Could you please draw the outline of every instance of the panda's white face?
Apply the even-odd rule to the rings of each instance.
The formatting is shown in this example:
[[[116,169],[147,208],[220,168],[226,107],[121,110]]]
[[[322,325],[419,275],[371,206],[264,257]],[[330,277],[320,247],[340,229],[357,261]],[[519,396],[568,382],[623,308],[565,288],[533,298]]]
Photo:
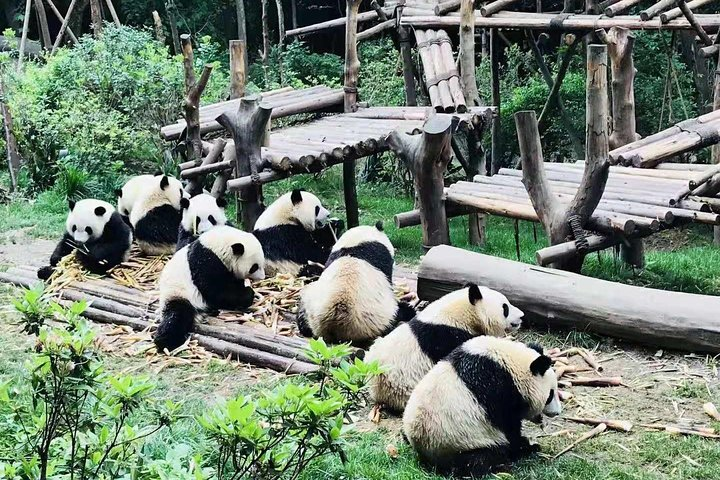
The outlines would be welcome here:
[[[542,382],[544,386],[544,391],[548,392],[545,406],[542,412],[549,417],[554,417],[559,415],[562,411],[562,404],[559,397],[557,378],[556,374],[553,368],[550,368],[543,376]]]
[[[86,199],[75,202],[70,202],[70,210],[66,222],[66,231],[73,239],[78,244],[83,244],[89,241],[98,239],[103,233],[105,226],[114,212],[114,207],[108,203],[103,201],[92,199]]]
[[[201,244],[213,252],[233,274],[237,278],[248,278],[252,280],[263,280],[265,276],[265,261],[262,246],[255,236],[232,227],[225,225],[216,227],[201,235],[198,240]]]
[[[484,287],[479,288],[482,297],[481,301],[475,302],[475,306],[479,311],[479,316],[485,318],[491,330],[499,330],[504,329],[505,333],[510,333],[518,330],[522,323],[524,312],[511,304],[503,294],[495,290]]]
[[[324,227],[327,223],[330,217],[330,212],[322,206],[321,202],[314,194],[297,190],[295,190],[289,194],[292,205],[292,210],[295,221],[304,227],[308,231],[313,231]]]
[[[183,209],[182,225],[185,231],[192,232],[196,235],[202,234],[218,226],[226,225],[227,219],[224,210],[226,203],[223,198],[216,198],[208,194],[200,194],[188,200],[185,198],[181,199],[181,205]]]

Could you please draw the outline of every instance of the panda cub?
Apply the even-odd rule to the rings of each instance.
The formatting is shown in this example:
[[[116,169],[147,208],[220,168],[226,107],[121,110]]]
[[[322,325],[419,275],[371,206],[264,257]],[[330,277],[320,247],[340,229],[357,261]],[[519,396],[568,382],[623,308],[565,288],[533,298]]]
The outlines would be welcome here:
[[[141,251],[147,255],[155,255],[172,254],[175,250],[181,218],[181,200],[184,196],[181,182],[174,178],[163,175],[156,177],[145,187],[132,208],[130,215],[130,222],[135,234],[136,240]]]
[[[132,177],[124,184],[122,188],[114,190],[118,199],[117,204],[117,211],[125,222],[130,225],[129,217],[138,199],[147,188],[151,186],[156,176],[147,174]]]
[[[541,348],[502,338],[480,336],[467,341],[434,367],[419,383],[409,398],[403,417],[404,434],[423,461],[442,473],[449,473],[459,476],[484,476],[500,465],[515,461],[539,450],[538,445],[531,445],[521,431],[523,418],[540,423],[543,413],[551,417],[559,415],[562,409],[558,394],[557,379],[549,357],[544,355]]]
[[[38,278],[46,280],[51,276],[56,266],[63,257],[75,251],[76,257],[82,266],[93,273],[103,274],[115,266],[127,260],[130,251],[132,240],[132,233],[129,226],[124,222],[111,204],[103,201],[91,199],[87,199],[76,202],[71,200],[69,204],[70,210],[66,222],[66,232],[51,256],[49,266],[43,267],[38,271]]]
[[[432,303],[407,324],[400,325],[387,335],[375,341],[365,357],[366,361],[377,361],[386,371],[370,381],[370,394],[375,403],[383,405],[396,412],[402,412],[413,389],[431,368],[467,340],[479,335],[503,336],[520,328],[523,312],[511,304],[504,295],[492,289],[471,285],[450,293]]]
[[[311,193],[296,189],[291,192],[284,194],[271,204],[261,215],[256,222],[253,233],[263,246],[268,277],[281,273],[285,273],[297,276],[306,276],[319,275],[323,269],[318,270],[308,263],[325,264],[333,244],[334,236],[326,233],[333,227],[329,226],[329,211],[325,209],[318,198]]]
[[[203,193],[195,196],[190,199],[183,197],[180,201],[182,212],[182,219],[178,229],[178,233],[176,251],[195,241],[201,234],[206,232],[217,226],[227,225],[227,219],[224,209],[228,204],[223,197],[217,198],[211,195]]]
[[[203,234],[194,242],[175,253],[162,271],[159,281],[160,301],[159,316],[159,324],[154,337],[154,341],[159,351],[166,349],[173,350],[184,343],[192,330],[197,313],[221,309],[230,310],[244,310],[252,304],[254,295],[253,289],[245,284],[245,279],[260,280],[264,279],[264,259],[261,246],[253,235],[228,226],[218,226]]]
[[[388,332],[400,322],[409,320],[416,314],[412,307],[396,300],[392,286],[392,274],[394,258],[394,249],[388,238],[382,231],[382,224],[378,223],[375,227],[361,226],[349,229],[333,247],[325,268],[317,281],[303,287],[297,315],[297,323],[300,331],[304,336],[323,337],[326,341],[335,343],[349,341],[359,345],[372,340]]]

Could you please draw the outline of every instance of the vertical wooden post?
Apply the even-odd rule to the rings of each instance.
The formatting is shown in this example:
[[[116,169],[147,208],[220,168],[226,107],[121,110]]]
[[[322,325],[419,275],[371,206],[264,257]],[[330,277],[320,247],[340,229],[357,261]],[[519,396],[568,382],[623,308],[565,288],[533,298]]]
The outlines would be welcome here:
[[[180,40],[175,14],[173,10],[175,7],[174,0],[167,0],[165,3],[166,12],[168,16],[168,20],[170,25],[171,34],[173,42],[173,51],[175,55],[181,53],[182,49],[181,50]]]
[[[245,11],[244,0],[236,0],[236,16],[238,37],[237,38],[247,44],[246,23],[246,18]],[[247,71],[247,64],[246,66],[245,66]]]
[[[357,17],[361,0],[347,0],[346,19],[344,86],[344,112],[357,112],[357,105],[358,93],[357,88],[360,64],[357,49]],[[349,229],[359,225],[359,209],[356,184],[356,161],[346,159],[343,164],[343,182],[347,224]]]
[[[101,9],[100,0],[90,0],[91,19],[91,23],[94,37],[98,39],[102,32],[102,13]]]
[[[246,44],[244,40],[230,40],[229,44],[230,56],[230,70],[231,74],[230,99],[240,98],[244,96],[246,87],[247,79],[246,67],[247,63]]]
[[[0,79],[0,114],[2,117],[5,136],[5,140],[7,151],[8,168],[11,181],[11,191],[17,190],[17,176],[21,165],[21,160],[18,151],[16,139],[12,130],[12,118],[11,113],[4,99],[4,90],[1,76]]]
[[[112,0],[105,0],[106,2],[107,7],[110,13],[114,23],[117,27],[121,26],[121,22],[120,21],[117,13],[112,2]]]
[[[25,54],[25,48],[28,34],[32,0],[26,0],[25,13],[24,11],[23,27],[21,36],[21,40],[19,48],[19,55],[17,65],[17,72],[21,69]]]
[[[258,96],[241,98],[237,112],[231,113],[223,113],[215,119],[232,135],[235,145],[236,167],[237,177],[256,175],[258,166],[262,163],[261,146],[265,140],[267,127],[273,110],[261,102]],[[245,231],[252,231],[256,221],[264,209],[261,184],[253,185],[239,190],[240,208],[238,215],[238,221]]]
[[[52,46],[52,41],[50,37],[49,29],[45,7],[42,0],[34,0],[35,9],[38,19],[38,23],[41,33],[42,45],[45,50],[51,50]]]
[[[405,97],[405,102],[406,106],[417,106],[416,87],[414,77],[412,54],[411,50],[412,46],[412,38],[408,28],[404,26],[398,27],[398,33],[403,67],[403,73]]]
[[[498,108],[497,116],[493,117],[491,128],[491,175],[497,173],[501,167],[501,156],[500,147],[501,149],[500,104],[501,100],[500,95],[500,79],[499,75],[500,61],[500,41],[497,28],[490,29],[490,51],[491,73],[491,83],[492,97],[491,101],[492,105]]]
[[[66,31],[69,37],[74,44],[78,43],[78,39],[68,25],[75,6],[76,0],[71,0],[65,17],[64,18],[52,0],[46,0],[47,3],[51,10],[59,21],[61,22],[61,26],[55,41],[53,44],[51,53],[54,53],[57,49]]]
[[[278,20],[278,64],[277,68],[280,86],[284,83],[283,63],[283,55],[284,43],[286,38],[285,27],[285,20],[282,0],[276,0],[276,5]]]
[[[427,249],[442,244],[450,244],[449,230],[443,197],[444,183],[444,175],[451,158],[451,140],[453,127],[452,120],[447,116],[433,116],[425,122],[423,135],[410,135],[396,131],[392,132],[387,139],[388,146],[413,169],[415,188],[418,196],[423,237],[423,247]]]
[[[720,54],[719,52],[714,79],[714,87],[713,110],[720,110]],[[711,154],[711,162],[716,164],[720,163],[720,145],[717,144],[712,147]],[[720,226],[714,226],[714,241],[715,245],[720,245]],[[720,39],[720,32],[719,35],[715,40]]]
[[[294,29],[298,28],[297,13],[297,7],[296,0],[291,0],[291,9],[292,25],[293,29]]]
[[[154,10],[152,14],[154,25],[156,40],[160,43],[164,45],[166,40],[161,18],[158,11]]]
[[[268,0],[261,0],[261,18],[262,28],[263,48],[261,54],[263,69],[265,88],[269,87],[268,69],[269,65],[270,45],[268,15]]]

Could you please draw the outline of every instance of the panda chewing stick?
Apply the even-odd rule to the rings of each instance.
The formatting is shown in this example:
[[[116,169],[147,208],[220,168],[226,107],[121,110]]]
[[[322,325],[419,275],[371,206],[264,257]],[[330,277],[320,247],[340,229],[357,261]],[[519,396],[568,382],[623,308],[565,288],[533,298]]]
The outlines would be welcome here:
[[[151,175],[147,174],[132,177],[124,184],[122,188],[114,190],[117,197],[117,211],[125,222],[130,226],[130,217],[132,210],[140,197],[145,190],[151,187],[157,175]]]
[[[184,343],[193,329],[195,317],[198,313],[216,310],[244,310],[253,303],[254,290],[245,284],[245,279],[261,280],[265,277],[262,247],[253,235],[228,226],[218,226],[202,235],[194,242],[175,253],[162,271],[159,281],[160,300],[159,325],[155,333],[154,341],[159,351],[167,350],[171,351]]]
[[[403,431],[408,441],[418,452],[423,462],[441,473],[462,476],[484,476],[497,467],[515,461],[538,451],[540,446],[531,444],[522,434],[522,419],[541,422],[543,414],[552,417],[561,414],[562,406],[558,396],[557,376],[551,366],[552,360],[542,353],[541,347],[490,336],[481,336],[470,339],[433,367],[412,392],[403,415]]]
[[[194,241],[202,234],[217,226],[227,225],[227,218],[224,209],[228,204],[223,197],[216,198],[211,195],[203,193],[195,196],[189,199],[183,198],[179,201],[182,209],[182,219],[178,228],[176,251],[186,246]]]
[[[50,265],[39,269],[37,273],[39,279],[46,280],[52,275],[55,268],[61,259],[74,251],[80,264],[92,273],[103,274],[112,268],[128,259],[132,241],[132,234],[131,230],[111,204],[103,201],[92,199],[87,199],[76,202],[70,200],[69,205],[70,211],[66,220],[66,232],[56,247],[50,258]]]
[[[408,323],[400,325],[387,335],[375,341],[366,356],[365,361],[378,361],[385,371],[370,381],[370,395],[374,402],[399,413],[403,410],[412,391],[425,374],[437,363],[466,341],[478,335],[502,336],[520,328],[523,312],[511,304],[504,295],[492,289],[471,285],[465,288],[452,292],[433,302]]]
[[[181,200],[185,195],[180,181],[174,178],[163,175],[159,177],[155,177],[139,196],[130,214],[130,222],[135,234],[136,240],[141,251],[147,255],[161,255],[174,253],[178,235],[178,230],[181,219]]]
[[[378,223],[375,227],[363,226],[353,228],[344,233],[333,247],[324,270],[316,282],[306,285],[302,290],[297,316],[297,323],[300,331],[304,336],[322,337],[329,342],[350,342],[362,344],[387,333],[400,322],[408,321],[416,314],[412,306],[396,301],[392,286],[392,275],[394,256],[394,248],[382,229],[382,224]]]
[[[335,241],[334,229],[337,225],[329,224],[329,211],[323,207],[319,199],[311,193],[296,189],[281,196],[268,207],[257,220],[253,232],[263,246],[268,277],[281,273],[285,273],[297,276],[314,276],[322,273],[322,268],[318,268],[311,263],[325,264],[331,248]]]

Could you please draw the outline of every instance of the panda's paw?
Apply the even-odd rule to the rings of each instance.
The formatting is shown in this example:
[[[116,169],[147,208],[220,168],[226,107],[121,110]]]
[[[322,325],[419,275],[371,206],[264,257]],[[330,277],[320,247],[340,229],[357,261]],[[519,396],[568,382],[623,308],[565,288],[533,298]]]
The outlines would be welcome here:
[[[299,277],[315,278],[320,276],[324,270],[324,266],[320,264],[314,263],[309,263],[302,266],[299,271],[298,274]]]
[[[44,281],[48,281],[54,272],[55,268],[49,265],[47,266],[41,267],[37,272],[37,278]]]

